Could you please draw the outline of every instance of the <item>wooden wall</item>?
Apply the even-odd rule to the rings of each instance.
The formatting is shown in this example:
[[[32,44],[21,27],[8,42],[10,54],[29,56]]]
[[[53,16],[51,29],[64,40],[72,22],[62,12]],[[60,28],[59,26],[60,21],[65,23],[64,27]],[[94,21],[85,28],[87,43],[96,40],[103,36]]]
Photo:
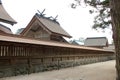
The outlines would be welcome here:
[[[69,48],[52,46],[38,45],[18,43],[12,42],[8,42],[0,41],[0,77],[13,76],[22,74],[26,74],[35,72],[44,71],[50,70],[57,69],[74,66],[86,64],[97,62],[104,61],[108,60],[113,59],[114,55],[114,53],[109,51],[108,52],[106,51],[87,50],[81,49]]]
[[[50,34],[38,25],[34,27],[37,27],[35,30],[33,26],[33,29],[31,29],[23,36],[27,37],[34,38],[42,40],[50,40]]]

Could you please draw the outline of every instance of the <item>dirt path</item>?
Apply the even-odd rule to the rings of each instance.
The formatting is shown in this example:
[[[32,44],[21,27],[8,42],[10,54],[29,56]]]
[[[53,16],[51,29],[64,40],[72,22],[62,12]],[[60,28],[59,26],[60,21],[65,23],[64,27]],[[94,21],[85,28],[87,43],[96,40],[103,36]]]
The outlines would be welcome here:
[[[1,78],[0,80],[115,80],[116,76],[115,67],[115,62],[114,60],[112,61],[103,62],[92,64],[86,65],[75,67],[58,70],[45,72],[31,74],[29,75],[24,75],[13,77]]]

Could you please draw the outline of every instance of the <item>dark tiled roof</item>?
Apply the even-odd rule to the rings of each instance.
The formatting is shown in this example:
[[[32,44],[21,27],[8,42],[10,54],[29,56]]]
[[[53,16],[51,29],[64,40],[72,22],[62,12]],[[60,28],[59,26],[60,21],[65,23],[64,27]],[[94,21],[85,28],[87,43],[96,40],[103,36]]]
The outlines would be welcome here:
[[[16,22],[6,11],[2,5],[2,4],[1,0],[0,1],[0,22],[4,22],[12,25],[16,23]]]

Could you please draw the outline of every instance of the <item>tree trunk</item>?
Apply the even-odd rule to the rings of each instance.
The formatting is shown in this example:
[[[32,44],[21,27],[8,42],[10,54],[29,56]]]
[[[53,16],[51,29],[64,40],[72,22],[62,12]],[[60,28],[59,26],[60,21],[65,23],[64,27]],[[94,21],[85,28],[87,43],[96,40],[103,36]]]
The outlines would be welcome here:
[[[115,47],[116,61],[116,72],[117,76],[116,80],[120,80],[120,0],[110,0],[111,14],[112,22],[113,36]]]

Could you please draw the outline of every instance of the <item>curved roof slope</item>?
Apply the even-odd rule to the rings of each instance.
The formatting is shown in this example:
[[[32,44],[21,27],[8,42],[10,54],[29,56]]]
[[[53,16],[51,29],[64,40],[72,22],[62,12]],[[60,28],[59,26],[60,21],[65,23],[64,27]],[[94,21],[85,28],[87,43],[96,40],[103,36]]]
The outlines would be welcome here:
[[[39,21],[44,25],[45,25],[45,27],[49,30],[54,33],[60,34],[68,37],[72,37],[58,24],[58,23],[49,19],[42,17],[37,16],[39,17]]]
[[[0,34],[1,32],[4,33],[12,34],[12,33],[11,29],[1,24],[0,25]]]
[[[1,0],[0,1],[0,22],[4,22],[12,25],[16,23],[18,23],[10,16],[9,15],[4,8],[2,4]]]
[[[33,26],[29,26],[31,25],[36,22],[34,21],[37,20],[38,20],[39,23],[43,25],[44,26],[40,26],[43,27],[47,30],[53,34],[56,34],[70,38],[72,37],[60,26],[58,22],[55,21],[45,17],[41,16],[38,14],[36,14],[32,19],[28,25],[21,33],[21,35],[23,35],[27,33],[29,29],[30,30]]]

